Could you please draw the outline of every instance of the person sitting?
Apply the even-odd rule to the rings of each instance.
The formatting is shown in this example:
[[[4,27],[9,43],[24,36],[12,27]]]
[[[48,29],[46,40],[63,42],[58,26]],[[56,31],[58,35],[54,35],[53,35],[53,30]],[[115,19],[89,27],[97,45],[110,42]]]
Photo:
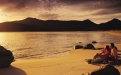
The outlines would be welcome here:
[[[111,49],[111,45],[112,47],[113,45],[117,52],[118,50],[118,49],[115,45],[114,43],[110,43],[110,47]]]
[[[118,52],[116,45],[115,47],[114,43],[111,43],[110,45],[111,51],[110,60],[114,62],[114,64],[118,64],[118,58],[117,60],[118,56],[117,50]]]
[[[93,58],[92,60],[87,63],[104,63],[102,62],[107,63],[108,62],[109,56],[111,52],[109,45],[106,45],[106,47],[101,53],[97,53]]]
[[[93,59],[100,58],[108,58],[111,52],[109,45],[106,45],[106,47],[101,53],[97,53],[93,58]]]

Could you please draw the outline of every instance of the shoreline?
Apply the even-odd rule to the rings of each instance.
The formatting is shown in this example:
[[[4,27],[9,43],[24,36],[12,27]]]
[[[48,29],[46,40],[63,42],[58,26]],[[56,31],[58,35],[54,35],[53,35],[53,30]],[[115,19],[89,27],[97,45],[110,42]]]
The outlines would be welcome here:
[[[61,57],[47,58],[38,58],[22,59],[18,59],[15,61],[11,63],[11,67],[7,68],[0,69],[0,75],[72,75],[76,74],[74,75],[79,75],[89,72],[93,71],[100,68],[103,65],[101,64],[97,65],[93,65],[89,64],[85,61],[85,59],[89,59],[91,58],[97,53],[101,52],[101,50],[93,50],[85,49],[87,50],[82,49],[79,49],[75,50],[70,50],[68,55],[60,56]],[[104,33],[107,33],[115,35],[121,37],[120,35],[121,33],[116,33],[111,31],[107,31]],[[121,50],[121,44],[114,44],[119,48],[117,49]],[[121,66],[115,66],[119,71],[121,74]],[[101,45],[100,47],[105,47],[105,45]]]
[[[0,69],[0,75],[8,75],[8,74],[10,71],[10,73],[9,75],[71,75],[75,74],[76,75],[80,75],[85,73],[94,71],[94,70],[98,69],[102,66],[106,64],[101,65],[103,64],[94,65],[88,64],[85,60],[85,59],[89,59],[93,57],[95,54],[100,52],[100,50],[86,50],[81,49],[77,50],[73,50],[69,52],[70,54],[66,56],[58,57],[60,58],[53,58],[37,59],[26,59],[28,60],[21,59],[17,60],[11,64],[13,66],[5,69],[2,69],[2,73]],[[115,66],[119,71],[121,74],[121,66]],[[11,71],[12,72],[13,72],[17,74],[11,74]],[[21,74],[19,74],[18,71],[20,71],[23,71],[19,73]],[[12,70],[16,70],[14,71]],[[15,71],[17,71],[17,73],[16,72]],[[22,74],[20,73],[24,73]]]

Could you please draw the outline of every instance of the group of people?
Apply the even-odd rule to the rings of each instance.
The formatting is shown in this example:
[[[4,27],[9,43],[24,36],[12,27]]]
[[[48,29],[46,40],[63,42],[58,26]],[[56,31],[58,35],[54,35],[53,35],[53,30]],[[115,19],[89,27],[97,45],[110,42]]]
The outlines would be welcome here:
[[[117,64],[118,62],[118,58],[117,60],[118,55],[117,51],[118,51],[117,47],[113,44],[115,43],[111,43],[109,47],[109,45],[106,45],[105,49],[104,47],[104,51],[103,49],[101,53],[97,53],[93,58],[92,62],[103,62],[108,63],[109,59],[111,61],[114,61],[112,62]]]

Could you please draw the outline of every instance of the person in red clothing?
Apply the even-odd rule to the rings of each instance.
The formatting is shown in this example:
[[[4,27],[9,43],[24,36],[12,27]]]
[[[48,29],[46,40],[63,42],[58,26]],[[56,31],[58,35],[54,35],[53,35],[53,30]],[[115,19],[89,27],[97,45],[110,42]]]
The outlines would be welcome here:
[[[111,52],[111,50],[109,46],[110,45],[106,45],[106,47],[101,53],[97,53],[93,58],[93,59],[100,58],[106,58],[104,59],[108,58]]]
[[[109,45],[106,45],[106,48],[100,53],[98,53],[93,57],[94,58],[86,61],[90,64],[91,63],[107,63],[109,59],[109,54],[110,56],[111,52]]]

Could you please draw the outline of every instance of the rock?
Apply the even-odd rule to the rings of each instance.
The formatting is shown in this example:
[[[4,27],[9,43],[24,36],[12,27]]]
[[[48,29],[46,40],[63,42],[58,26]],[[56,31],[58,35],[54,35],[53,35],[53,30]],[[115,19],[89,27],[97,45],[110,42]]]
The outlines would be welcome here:
[[[95,48],[92,44],[88,44],[83,48],[86,49],[95,49]]]
[[[75,48],[76,49],[80,49],[84,47],[80,45],[76,45]]]
[[[10,66],[10,65],[14,60],[14,59],[13,55],[11,51],[6,49],[2,46],[0,46],[0,68],[6,68]]]
[[[120,72],[117,70],[119,69],[117,69],[112,65],[107,65],[103,66],[99,69],[92,72],[91,71],[91,75],[120,75]]]
[[[96,41],[92,41],[92,43],[98,43]]]
[[[78,42],[81,43],[83,42]]]

